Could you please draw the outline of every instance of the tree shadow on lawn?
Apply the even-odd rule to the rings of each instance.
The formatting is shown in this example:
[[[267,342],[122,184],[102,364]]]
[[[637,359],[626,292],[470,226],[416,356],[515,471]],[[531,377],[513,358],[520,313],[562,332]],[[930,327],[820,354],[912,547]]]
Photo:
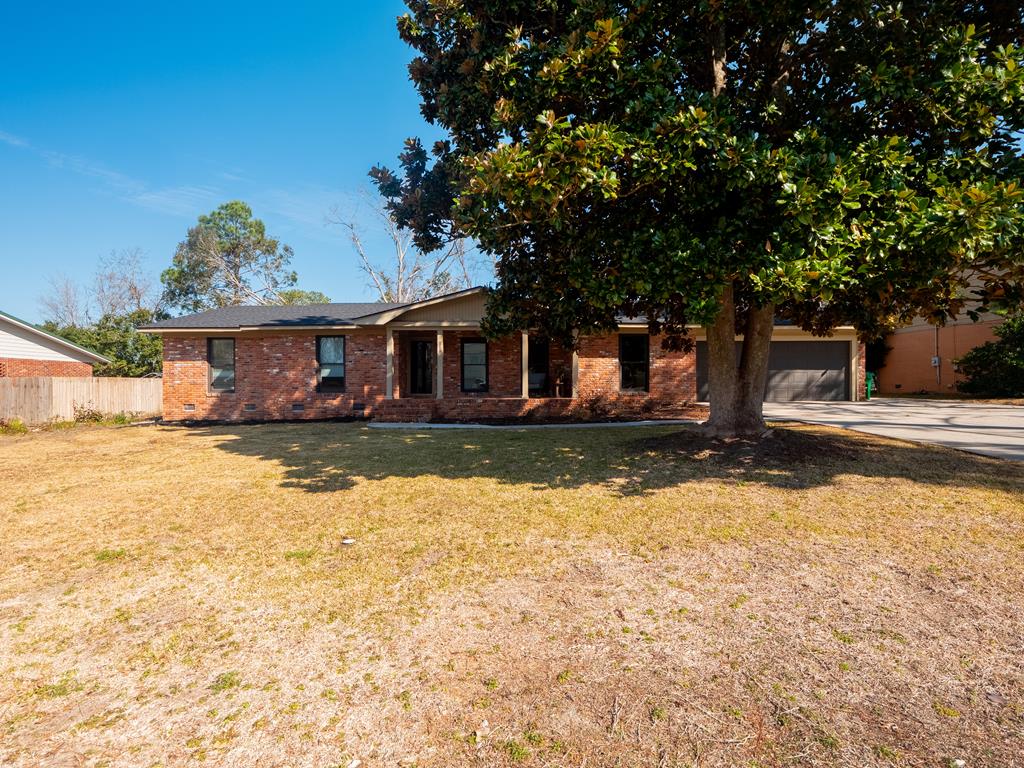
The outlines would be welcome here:
[[[672,427],[542,430],[416,430],[370,429],[362,425],[334,422],[197,427],[193,434],[217,438],[216,447],[231,453],[276,462],[285,469],[284,486],[316,493],[346,490],[362,479],[435,476],[444,479],[492,478],[502,483],[539,489],[605,486],[622,496],[639,495],[689,482],[712,479],[793,489],[823,486],[842,475],[901,479],[947,487],[980,487],[1024,494],[1024,467],[1014,462],[972,455],[945,448],[903,442],[831,428],[794,424],[779,425],[762,441],[705,438],[696,427]]]

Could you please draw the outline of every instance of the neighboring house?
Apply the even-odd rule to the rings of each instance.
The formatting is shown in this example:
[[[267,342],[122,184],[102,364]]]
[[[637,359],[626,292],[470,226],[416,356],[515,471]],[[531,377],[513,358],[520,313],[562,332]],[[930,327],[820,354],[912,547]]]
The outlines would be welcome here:
[[[994,329],[1004,321],[1002,317],[986,312],[976,323],[966,317],[958,318],[941,327],[934,326],[919,318],[908,326],[896,330],[885,338],[885,344],[890,348],[883,367],[878,371],[878,391],[882,394],[921,393],[956,393],[957,383],[962,380],[954,362],[976,347],[995,339]]]
[[[476,288],[409,304],[333,304],[298,306],[232,306],[163,321],[139,330],[163,336],[164,419],[171,420],[259,420],[364,416],[394,421],[502,419],[523,417],[672,415],[697,399],[707,383],[701,330],[694,329],[698,343],[693,353],[663,351],[658,339],[649,337],[645,322],[624,321],[616,334],[582,336],[575,353],[530,332],[486,342],[478,330],[484,311],[484,289]],[[863,350],[851,328],[840,329],[832,338],[820,339],[791,327],[778,326],[773,344],[768,399],[857,399],[863,385]]]
[[[93,364],[110,362],[106,358],[6,313],[0,312],[0,377],[56,376],[87,377],[93,376]]]

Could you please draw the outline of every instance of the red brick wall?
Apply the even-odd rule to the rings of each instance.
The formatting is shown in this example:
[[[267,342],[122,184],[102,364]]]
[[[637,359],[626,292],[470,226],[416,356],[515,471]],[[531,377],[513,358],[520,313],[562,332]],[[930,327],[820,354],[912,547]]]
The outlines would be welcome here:
[[[624,407],[626,403],[634,403],[634,407],[664,406],[696,401],[696,358],[694,353],[670,352],[662,349],[660,337],[650,337],[649,392],[638,392],[620,391],[619,345],[618,334],[585,337],[580,340],[579,359],[578,392],[581,398],[607,401],[611,404],[621,403],[620,407]]]
[[[855,400],[864,400],[866,396],[866,346],[863,342],[859,342],[857,353],[857,366],[855,388],[856,395]]]
[[[488,392],[461,392],[461,340],[466,339],[481,340],[480,332],[470,331],[444,332],[444,399],[456,398],[521,397],[521,336],[515,335],[488,342]]]
[[[354,405],[362,404],[368,416],[384,397],[385,375],[385,338],[383,330],[378,333],[346,333],[346,392],[316,392],[317,372],[315,334],[236,335],[236,387],[234,392],[212,392],[208,387],[207,340],[205,336],[165,335],[163,375],[164,415],[165,420],[262,420],[327,418],[363,415],[363,411],[353,412]],[[185,404],[194,404],[195,410],[185,411]],[[297,403],[304,407],[300,412],[292,409]],[[255,406],[254,410],[245,410],[247,404]]]
[[[482,338],[478,331],[444,331],[443,336],[444,351],[443,370],[443,395],[445,399],[458,398],[519,397],[521,393],[521,337],[517,335],[502,339],[488,342],[488,392],[461,392],[461,342],[465,339],[477,340]],[[410,374],[408,364],[408,353],[412,339],[428,341],[433,349],[436,342],[436,332],[396,331],[394,335],[395,365],[395,397],[410,398]],[[430,397],[435,395],[416,395],[417,398]]]
[[[70,361],[39,360],[10,358],[0,358],[0,377],[21,377],[44,376],[73,377],[92,377],[93,369],[90,363]]]
[[[208,390],[207,337],[170,335],[164,337],[164,418],[168,420],[260,420],[325,418],[368,415],[397,420],[440,419],[462,420],[519,418],[675,415],[695,399],[695,356],[662,351],[658,338],[651,339],[650,393],[619,392],[618,335],[583,338],[580,351],[580,397],[577,401],[523,400],[521,396],[521,337],[516,335],[488,343],[488,393],[461,392],[461,339],[480,337],[473,331],[444,331],[444,399],[439,401],[430,396],[385,400],[386,346],[384,330],[346,334],[346,393],[316,393],[315,333],[236,335],[236,391],[228,393]],[[411,334],[395,332],[395,394],[407,392],[406,347]],[[552,345],[552,364],[564,357],[567,364],[572,355]],[[293,411],[292,404],[302,404],[302,411]],[[194,405],[194,410],[185,411],[185,404]],[[352,411],[357,402],[364,408]]]
[[[449,331],[444,333],[444,397],[440,400],[430,397],[404,397],[382,403],[374,418],[391,421],[415,421],[448,420],[456,421],[565,418],[573,419],[692,415],[689,404],[696,398],[695,356],[663,351],[658,338],[651,339],[650,392],[619,392],[618,335],[582,339],[579,357],[579,399],[521,398],[521,337],[517,335],[488,343],[489,391],[485,393],[461,393],[461,339],[479,338],[477,331]],[[553,372],[558,365],[571,370],[571,352],[552,343],[548,359]],[[404,350],[412,334],[396,333],[396,352]],[[396,368],[405,388],[408,374],[403,365]]]
[[[940,381],[936,381],[936,370],[930,362],[935,354],[936,329],[931,326],[916,326],[901,330],[886,337],[885,343],[891,348],[879,373],[879,392],[887,394],[926,392],[945,393],[956,392],[956,382],[963,379],[954,368],[953,361],[961,357],[974,348],[996,338],[994,330],[1001,321],[986,321],[975,324],[952,324],[938,329],[940,368]]]

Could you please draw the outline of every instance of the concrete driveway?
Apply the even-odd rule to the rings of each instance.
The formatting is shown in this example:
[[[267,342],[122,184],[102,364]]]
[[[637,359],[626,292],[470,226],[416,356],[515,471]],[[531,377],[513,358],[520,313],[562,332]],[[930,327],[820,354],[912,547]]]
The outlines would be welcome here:
[[[764,415],[768,420],[791,420],[840,427],[888,437],[946,446],[974,453],[1005,459],[1024,461],[1024,406],[989,405],[947,400],[918,400],[879,398],[866,402],[816,402],[764,403]]]

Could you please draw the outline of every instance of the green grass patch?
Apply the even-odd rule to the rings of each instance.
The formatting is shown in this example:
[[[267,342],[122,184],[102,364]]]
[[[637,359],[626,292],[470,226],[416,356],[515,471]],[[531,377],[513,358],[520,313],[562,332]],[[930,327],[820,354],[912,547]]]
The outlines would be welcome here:
[[[962,715],[958,710],[949,706],[938,700],[934,700],[932,704],[932,709],[939,715],[948,718],[958,718]]]
[[[530,750],[524,745],[515,739],[511,739],[504,742],[503,748],[509,759],[513,762],[522,762],[526,760],[530,757]]]
[[[59,681],[53,683],[43,684],[36,686],[33,692],[38,698],[45,699],[52,699],[64,697],[81,690],[85,687],[77,681],[75,674],[69,672],[62,676]]]
[[[122,559],[127,556],[127,550],[123,548],[105,548],[95,552],[94,557],[95,561],[101,563],[114,561]]]
[[[237,688],[241,685],[241,677],[239,672],[235,671],[228,671],[218,675],[209,686],[210,691],[217,693],[232,689]]]

